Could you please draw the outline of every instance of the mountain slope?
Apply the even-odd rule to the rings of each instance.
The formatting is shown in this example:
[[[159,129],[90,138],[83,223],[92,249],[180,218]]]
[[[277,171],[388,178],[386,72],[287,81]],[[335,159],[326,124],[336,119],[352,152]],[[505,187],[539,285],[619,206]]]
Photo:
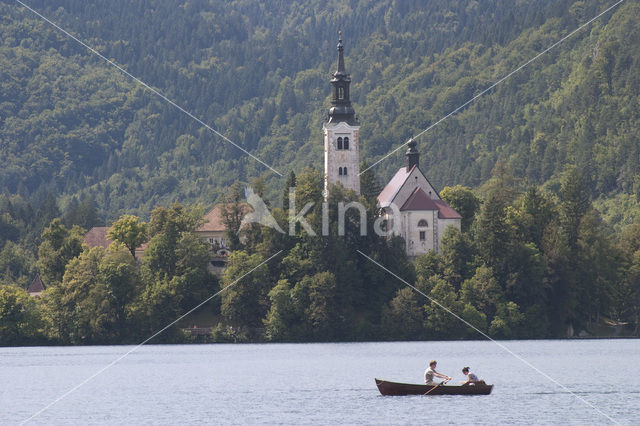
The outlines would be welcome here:
[[[345,34],[347,68],[353,77],[352,93],[362,126],[362,154],[370,163],[406,141],[611,4],[603,1],[477,2],[449,1],[334,1],[324,4],[271,1],[260,6],[248,1],[199,3],[126,1],[92,4],[68,0],[52,6],[42,0],[31,5],[251,152],[286,174],[305,165],[322,166],[321,126],[328,106],[329,74],[334,67],[336,30],[341,25]],[[13,2],[0,3],[0,155],[5,165],[0,171],[0,193],[17,194],[37,202],[54,193],[63,208],[76,196],[94,198],[106,220],[127,210],[145,215],[156,205],[177,200],[210,204],[234,181],[265,175],[274,199],[284,181],[171,106]],[[435,186],[462,184],[477,187],[488,179],[495,164],[502,159],[522,182],[557,189],[558,176],[568,164],[578,164],[612,224],[638,220],[634,214],[621,215],[620,210],[637,212],[640,193],[640,160],[638,150],[640,107],[638,3],[629,0],[419,139],[423,162]],[[402,163],[402,150],[373,169],[385,181]]]

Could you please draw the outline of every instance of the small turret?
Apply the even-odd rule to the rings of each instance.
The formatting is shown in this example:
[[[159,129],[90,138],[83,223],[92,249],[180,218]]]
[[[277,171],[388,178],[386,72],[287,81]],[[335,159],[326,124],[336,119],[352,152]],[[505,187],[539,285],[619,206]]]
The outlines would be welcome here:
[[[414,166],[418,166],[419,162],[419,153],[416,147],[417,145],[416,141],[412,138],[407,142],[408,148],[406,154],[406,169],[408,173]]]

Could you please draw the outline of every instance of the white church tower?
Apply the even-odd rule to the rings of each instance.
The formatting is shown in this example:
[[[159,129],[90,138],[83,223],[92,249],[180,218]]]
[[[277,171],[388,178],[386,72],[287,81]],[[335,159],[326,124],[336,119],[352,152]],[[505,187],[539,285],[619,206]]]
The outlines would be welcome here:
[[[338,60],[337,71],[333,74],[331,107],[328,114],[328,121],[323,125],[324,135],[324,159],[325,170],[324,181],[325,193],[327,196],[329,186],[334,184],[341,183],[343,187],[353,190],[360,195],[359,160],[359,127],[354,110],[351,105],[349,94],[350,76],[345,70],[341,31],[340,35],[337,47],[338,53]]]

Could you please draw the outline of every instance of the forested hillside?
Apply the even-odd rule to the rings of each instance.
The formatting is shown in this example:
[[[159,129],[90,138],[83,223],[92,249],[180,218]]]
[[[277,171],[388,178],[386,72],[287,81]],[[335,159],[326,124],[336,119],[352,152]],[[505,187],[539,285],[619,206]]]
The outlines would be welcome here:
[[[335,70],[337,30],[342,29],[354,108],[360,122],[361,159],[371,165],[614,3],[594,0],[484,1],[395,1],[391,0],[154,2],[142,0],[27,2],[33,8],[281,173],[281,177],[13,0],[0,1],[0,282],[26,288],[38,271],[52,288],[38,304],[13,286],[0,286],[0,333],[2,343],[35,342],[90,343],[136,341],[281,249],[282,263],[258,270],[253,282],[261,292],[230,291],[209,310],[219,324],[216,340],[233,339],[227,331],[245,328],[245,340],[263,326],[259,339],[282,340],[468,338],[467,329],[448,330],[447,318],[356,254],[358,246],[414,281],[418,287],[495,337],[544,337],[565,335],[567,325],[591,330],[605,318],[618,325],[631,324],[636,335],[640,324],[640,77],[640,2],[627,0],[454,115],[418,138],[422,170],[444,197],[464,215],[463,231],[447,235],[440,256],[432,253],[409,264],[397,240],[332,238],[317,241],[303,234],[287,239],[258,228],[230,257],[230,267],[220,281],[206,272],[207,248],[193,236],[205,208],[239,193],[241,186],[253,182],[273,206],[280,206],[289,181],[302,171],[300,197],[321,201],[322,127],[329,105],[331,73]],[[91,226],[112,223],[127,213],[139,215],[140,241],[148,238],[150,248],[138,265],[123,246],[107,250],[82,248],[81,237]],[[363,195],[373,221],[376,190],[403,164],[402,149],[363,174]],[[277,211],[276,217],[284,223],[286,211]],[[337,201],[354,195],[340,192]]]
[[[318,4],[314,2],[151,2],[143,1],[30,3],[36,9],[285,174],[304,165],[322,166],[321,127],[328,106],[329,76],[335,65],[336,28],[343,28],[348,67],[354,81],[352,91],[362,126],[363,158],[371,162],[403,142],[599,12],[609,1],[564,1],[514,2],[480,1],[335,1]],[[113,219],[126,209],[147,216],[154,206],[175,200],[213,203],[229,183],[263,174],[270,180],[280,178],[95,56],[15,2],[1,2],[0,47],[0,126],[1,149],[0,191],[37,204],[51,193],[64,211],[74,197],[95,199],[102,219]],[[477,187],[487,180],[497,159],[506,160],[514,175],[529,183],[554,185],[567,163],[583,166],[594,198],[613,199],[611,222],[629,221],[640,189],[638,139],[640,78],[637,72],[640,44],[637,3],[630,0],[420,139],[420,148],[435,186],[462,184]],[[393,156],[375,168],[383,182],[397,168],[402,158]]]

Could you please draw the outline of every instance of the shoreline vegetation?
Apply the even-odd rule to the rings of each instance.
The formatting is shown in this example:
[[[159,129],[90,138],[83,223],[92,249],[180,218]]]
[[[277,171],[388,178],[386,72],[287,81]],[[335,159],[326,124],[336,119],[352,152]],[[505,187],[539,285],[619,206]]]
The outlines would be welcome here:
[[[315,340],[305,341],[268,341],[264,340],[248,341],[237,341],[217,340],[213,337],[209,336],[205,338],[194,338],[186,333],[182,340],[178,339],[172,342],[148,342],[143,346],[164,345],[187,345],[220,344],[246,345],[259,344],[272,345],[285,344],[317,344],[340,343],[369,343],[420,342],[424,343],[433,342],[481,342],[490,340],[478,338],[448,339],[426,340],[359,340],[331,341],[319,341]],[[633,340],[640,339],[640,336],[635,335],[619,336],[590,336],[580,336],[549,338],[513,339],[493,339],[500,342],[519,341],[564,341],[587,340]],[[135,342],[82,344],[67,344],[47,342],[34,342],[29,344],[9,345],[0,345],[0,348],[64,347],[99,346],[136,346],[141,342]]]
[[[299,342],[475,339],[478,333],[359,254],[358,249],[396,272],[419,290],[494,339],[523,339],[631,335],[637,336],[640,293],[640,225],[632,225],[619,235],[609,235],[593,207],[579,170],[568,168],[557,195],[531,187],[522,193],[509,185],[514,180],[505,169],[497,168],[484,190],[488,197],[482,201],[471,189],[460,186],[443,188],[441,197],[463,215],[463,229],[447,228],[438,254],[432,251],[414,259],[407,258],[401,237],[382,237],[373,232],[378,188],[377,178],[371,172],[363,179],[362,196],[338,186],[330,187],[328,236],[308,235],[301,225],[292,236],[255,223],[240,227],[243,214],[241,185],[233,184],[226,197],[223,218],[231,251],[222,277],[209,272],[210,247],[193,232],[202,224],[202,209],[178,204],[154,209],[148,223],[127,214],[113,224],[108,236],[114,241],[107,249],[83,245],[84,232],[77,224],[69,228],[57,217],[44,229],[38,251],[37,269],[48,288],[36,299],[17,286],[0,286],[0,345],[20,345],[32,343],[81,344],[137,343],[147,338],[216,292],[230,286],[217,297],[155,338],[151,343],[222,342]],[[314,203],[305,218],[312,229],[322,226],[322,174],[309,168],[294,176],[296,203]],[[367,210],[366,236],[360,235],[360,215],[354,210],[346,211],[344,235],[338,235],[338,203],[357,199]],[[275,220],[284,225],[289,216],[281,207],[270,208]],[[146,240],[146,247],[140,260],[131,255]],[[258,179],[251,183],[258,196],[264,183]],[[280,250],[283,254],[272,262],[262,263]],[[290,195],[287,186],[283,193],[283,202]]]

